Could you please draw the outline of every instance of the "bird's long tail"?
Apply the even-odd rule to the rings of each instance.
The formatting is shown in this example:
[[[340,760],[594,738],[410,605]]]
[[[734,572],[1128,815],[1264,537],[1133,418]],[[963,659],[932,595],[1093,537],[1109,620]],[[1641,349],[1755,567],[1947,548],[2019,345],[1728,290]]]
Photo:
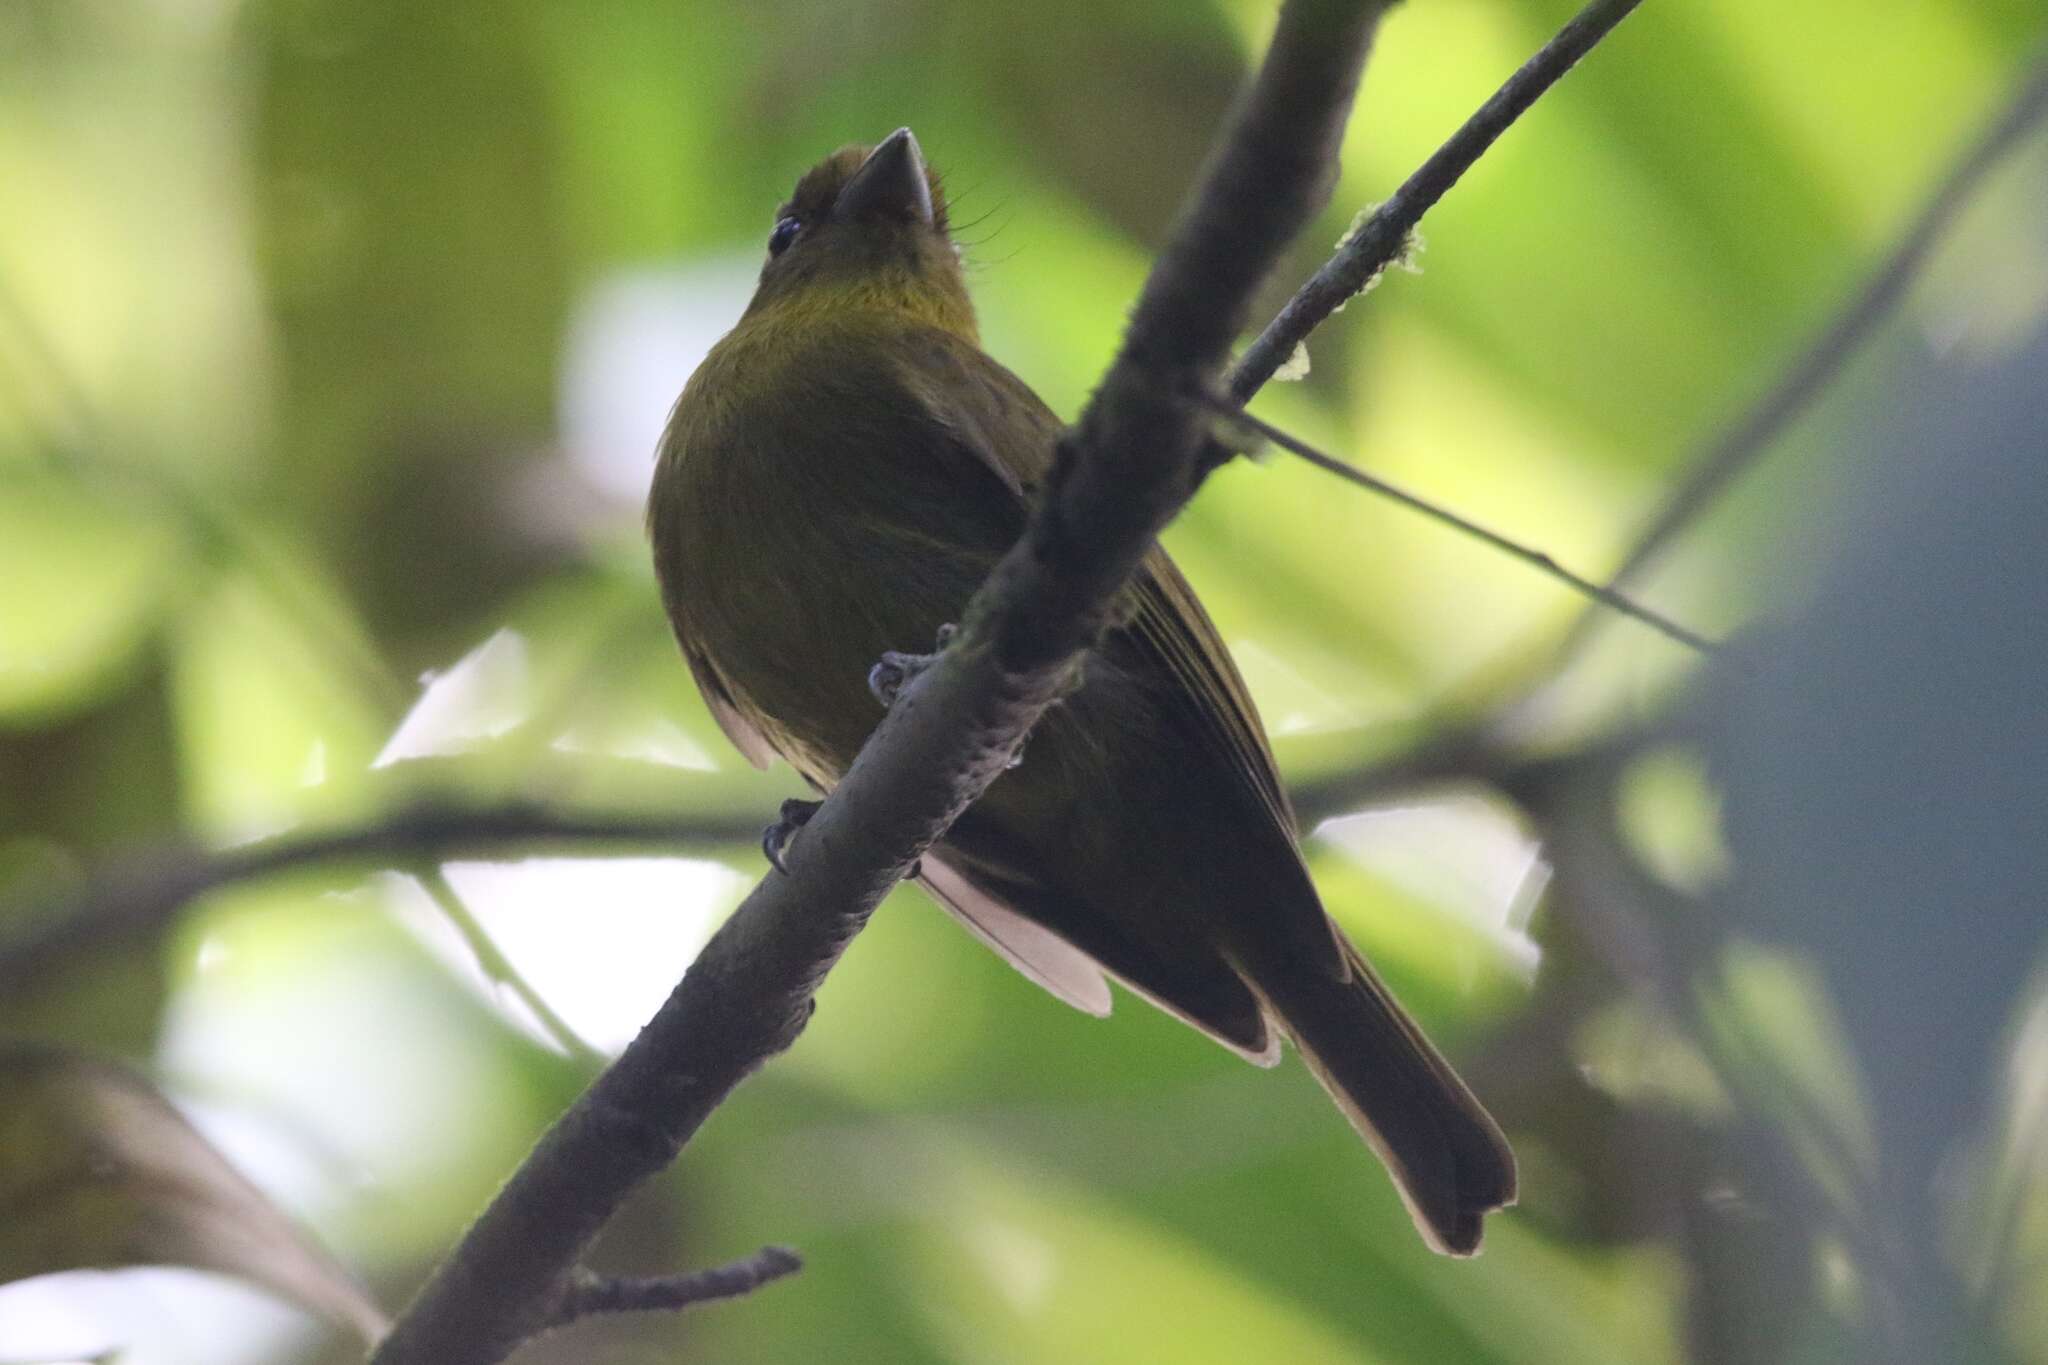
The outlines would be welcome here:
[[[1387,1167],[1421,1234],[1435,1250],[1466,1257],[1479,1250],[1485,1213],[1515,1202],[1517,1178],[1513,1153],[1492,1118],[1397,1003],[1360,953],[1345,943],[1348,980],[1327,971],[1322,963],[1242,963],[1237,967],[1300,1050],[1316,1077]]]

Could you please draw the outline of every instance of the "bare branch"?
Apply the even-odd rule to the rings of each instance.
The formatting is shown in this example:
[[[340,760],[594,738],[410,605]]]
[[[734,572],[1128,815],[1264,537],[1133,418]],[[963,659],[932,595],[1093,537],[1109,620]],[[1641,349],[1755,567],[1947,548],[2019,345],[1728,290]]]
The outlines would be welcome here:
[[[1482,724],[1454,724],[1428,729],[1420,740],[1391,752],[1291,786],[1288,795],[1300,832],[1305,838],[1326,820],[1352,814],[1378,803],[1426,789],[1463,784],[1497,785],[1514,764],[1505,747],[1486,736]]]
[[[167,847],[123,861],[87,880],[69,896],[50,905],[10,907],[0,912],[0,923],[35,926],[0,946],[0,998],[27,990],[40,975],[87,949],[153,932],[190,901],[216,889],[311,865],[353,863],[382,868],[480,854],[536,854],[554,847],[675,850],[751,842],[759,836],[759,819],[731,815],[582,817],[517,803],[484,808],[421,804],[361,826],[288,835],[223,851],[192,845]]]
[[[817,985],[885,893],[1006,766],[1017,744],[1066,687],[1117,593],[1162,526],[1195,490],[1209,415],[1198,396],[1216,381],[1251,294],[1282,248],[1318,208],[1383,0],[1288,0],[1267,57],[1195,199],[1146,283],[1120,354],[1075,430],[1068,434],[1026,532],[968,606],[958,637],[910,682],[788,856],[789,875],[771,874],[722,927],[646,1029],[547,1134],[423,1290],[375,1355],[376,1365],[491,1365],[541,1327],[572,1266],[628,1193],[668,1163],[737,1084],[800,1034]]]
[[[1289,797],[1303,835],[1311,834],[1321,822],[1428,788],[1487,787],[1532,814],[1539,813],[1554,791],[1610,774],[1656,744],[1681,741],[1689,736],[1685,698],[1678,697],[1631,722],[1557,750],[1532,750],[1507,735],[1511,714],[1500,709],[1427,727],[1419,740],[1386,754],[1290,786]]]
[[[1635,581],[1647,566],[1826,389],[1903,297],[1942,235],[1997,163],[2048,114],[2048,56],[2039,59],[2001,115],[1966,149],[1928,199],[1894,248],[1796,362],[1743,414],[1687,462],[1690,471],[1642,533],[1608,583],[1616,591]],[[1576,621],[1560,648],[1560,659],[1573,656],[1598,623],[1597,615],[1589,612]]]
[[[706,1303],[748,1295],[803,1268],[801,1257],[788,1247],[768,1246],[748,1257],[708,1269],[674,1275],[641,1277],[604,1277],[585,1272],[574,1273],[567,1282],[545,1326],[560,1328],[590,1317],[637,1312],[676,1312]]]
[[[1593,0],[1489,98],[1442,146],[1360,225],[1322,268],[1294,296],[1241,357],[1229,379],[1227,391],[1240,405],[1257,392],[1315,328],[1362,290],[1400,254],[1414,226],[1523,113],[1640,4],[1642,0]]]
[[[1603,586],[1563,567],[1548,553],[1529,547],[1326,453],[1252,415],[1236,408],[1221,397],[1210,400],[1216,409],[1288,451],[1333,474],[1430,517],[1529,564],[1594,601],[1653,628],[1674,641],[1706,654],[1716,648],[1713,642],[1611,588]]]
[[[196,898],[231,887],[311,869],[433,867],[466,857],[605,856],[641,853],[676,855],[757,843],[765,819],[759,814],[723,812],[685,815],[562,811],[525,803],[482,806],[464,803],[421,803],[358,826],[281,835],[260,842],[223,850],[181,842],[118,858],[58,898],[25,898],[0,908],[0,924],[33,926],[0,943],[0,998],[25,991],[38,979],[84,954],[158,931]],[[1292,803],[1306,826],[1396,792],[1448,780],[1488,781],[1494,773],[1493,751],[1474,741],[1447,747],[1430,738],[1417,747],[1304,784],[1293,792]]]

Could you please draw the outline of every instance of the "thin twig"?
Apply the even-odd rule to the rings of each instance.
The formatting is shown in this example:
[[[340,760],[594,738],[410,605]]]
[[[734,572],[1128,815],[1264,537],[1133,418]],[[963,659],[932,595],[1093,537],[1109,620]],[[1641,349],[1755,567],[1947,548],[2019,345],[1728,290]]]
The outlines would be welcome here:
[[[27,989],[46,973],[85,951],[153,932],[193,899],[224,887],[308,866],[335,864],[386,867],[478,854],[535,854],[553,847],[678,851],[753,842],[760,835],[760,816],[724,813],[696,816],[574,815],[520,803],[483,807],[421,804],[369,823],[338,830],[297,832],[224,851],[183,844],[132,856],[100,871],[62,900],[0,909],[0,923],[35,926],[0,944],[0,999]]]
[[[2048,56],[2041,57],[2004,110],[1951,167],[1892,250],[1807,349],[1752,406],[1686,463],[1690,471],[1644,530],[1608,582],[1617,591],[1635,581],[1645,568],[1824,391],[1906,294],[1936,244],[1990,172],[2048,112]],[[1558,649],[1561,661],[1575,655],[1599,621],[1591,611],[1578,619]]]
[[[1304,837],[1328,820],[1435,787],[1472,786],[1491,788],[1517,806],[1534,810],[1556,789],[1611,773],[1654,745],[1679,740],[1686,732],[1679,719],[1685,703],[1676,700],[1627,724],[1587,738],[1559,751],[1533,749],[1500,732],[1498,711],[1424,727],[1420,738],[1404,747],[1289,786],[1289,799]]]
[[[636,1312],[676,1312],[706,1303],[748,1295],[769,1284],[800,1271],[803,1259],[794,1251],[783,1246],[768,1246],[748,1257],[704,1270],[665,1276],[619,1277],[599,1276],[586,1271],[574,1274],[565,1285],[547,1326],[563,1327],[588,1317]]]
[[[1512,763],[1506,747],[1491,740],[1479,725],[1455,722],[1423,729],[1419,737],[1394,751],[1288,786],[1288,799],[1302,837],[1307,837],[1327,820],[1355,813],[1401,796],[1451,784],[1496,784]]]
[[[205,894],[263,879],[321,867],[395,868],[475,857],[532,857],[552,853],[594,858],[640,854],[682,855],[757,843],[767,816],[750,810],[683,815],[559,811],[523,802],[484,806],[455,802],[415,805],[362,825],[314,832],[294,832],[226,850],[179,842],[118,857],[58,898],[21,897],[0,906],[0,923],[34,926],[0,943],[0,997],[21,989],[75,956],[151,932]],[[1289,796],[1305,827],[1394,793],[1455,779],[1486,781],[1496,775],[1496,751],[1460,730],[1304,783]]]
[[[214,891],[314,868],[401,868],[473,857],[530,857],[553,853],[595,857],[648,853],[682,855],[757,843],[767,816],[751,809],[682,815],[563,811],[523,802],[488,805],[449,802],[415,804],[361,825],[329,830],[296,831],[225,850],[181,842],[117,857],[59,897],[18,897],[0,905],[0,924],[32,926],[0,942],[0,998],[25,989],[74,958],[158,930],[191,902]],[[1304,783],[1290,797],[1305,826],[1387,795],[1457,778],[1486,781],[1497,775],[1496,750],[1461,731],[1424,739],[1418,746]]]
[[[1279,254],[1322,204],[1367,48],[1388,0],[1287,0],[1268,54],[1194,200],[1148,278],[1120,352],[1076,429],[1065,436],[1025,532],[969,603],[954,641],[907,685],[790,853],[787,872],[766,878],[721,927],[641,1034],[544,1136],[377,1349],[374,1365],[494,1365],[536,1332],[582,1254],[631,1191],[667,1165],[739,1083],[801,1034],[819,984],[882,898],[999,774],[1031,727],[1069,688],[1076,669],[1156,535],[1198,487],[1209,416],[1194,397],[1216,383],[1253,291]]]
[[[605,1056],[579,1036],[503,952],[447,877],[438,860],[427,860],[414,876],[464,943],[489,984],[509,991],[531,1014],[552,1042],[567,1055],[592,1066],[601,1065]]]
[[[1227,390],[1240,405],[1257,392],[1316,327],[1365,288],[1403,251],[1409,234],[1423,216],[1524,112],[1640,4],[1642,0],[1593,0],[1511,77],[1421,166],[1348,237],[1338,251],[1292,298],[1240,358],[1228,381]]]
[[[1209,400],[1218,411],[1310,463],[1452,527],[1534,567],[1597,602],[1653,628],[1673,640],[1702,653],[1712,652],[1715,643],[1621,593],[1568,570],[1547,553],[1527,546],[1341,460],[1236,407],[1220,396]]]

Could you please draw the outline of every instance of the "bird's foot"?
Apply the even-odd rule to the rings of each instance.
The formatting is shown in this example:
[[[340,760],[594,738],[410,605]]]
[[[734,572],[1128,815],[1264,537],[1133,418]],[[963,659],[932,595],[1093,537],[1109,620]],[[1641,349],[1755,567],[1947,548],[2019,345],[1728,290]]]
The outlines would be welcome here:
[[[892,707],[904,688],[935,662],[957,633],[956,625],[944,624],[938,630],[935,649],[929,655],[886,650],[868,674],[868,685],[871,692],[885,709]]]
[[[793,798],[784,801],[780,809],[778,820],[764,829],[761,846],[764,854],[771,866],[780,873],[789,874],[782,855],[796,834],[816,813],[822,802]]]

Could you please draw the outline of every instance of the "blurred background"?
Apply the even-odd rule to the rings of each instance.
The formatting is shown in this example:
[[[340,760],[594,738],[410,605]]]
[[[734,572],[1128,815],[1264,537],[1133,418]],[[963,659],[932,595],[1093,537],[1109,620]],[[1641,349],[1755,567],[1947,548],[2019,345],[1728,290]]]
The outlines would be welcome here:
[[[708,0],[5,0],[0,2],[0,1033],[125,1060],[393,1312],[764,868],[755,842],[793,776],[755,773],[724,742],[695,696],[664,624],[640,525],[653,444],[685,376],[736,318],[793,177],[821,154],[910,124],[947,179],[989,350],[1073,415],[1118,337],[1120,320],[1272,13],[1269,0],[1026,5]],[[1486,1255],[1469,1264],[1427,1254],[1377,1167],[1296,1062],[1260,1073],[1128,997],[1098,1022],[1016,977],[912,890],[889,900],[824,988],[815,1022],[610,1229],[601,1261],[638,1273],[744,1255],[765,1241],[800,1248],[798,1277],[675,1320],[597,1323],[529,1347],[520,1360],[1594,1362],[2048,1359],[2048,1011],[2040,1005],[2042,878],[2048,877],[2048,138],[2027,138],[1983,182],[1902,304],[1804,416],[1636,581],[1661,609],[1730,644],[1707,662],[1627,621],[1600,620],[1562,651],[1582,603],[1529,568],[1284,457],[1220,472],[1166,537],[1236,652],[1313,829],[1307,848],[1327,903],[1501,1116],[1524,1161],[1524,1206],[1490,1224]],[[2034,0],[1650,2],[1522,122],[1427,219],[1410,269],[1394,271],[1310,341],[1307,378],[1263,394],[1267,417],[1597,577],[1613,570],[1706,439],[1742,413],[1874,268],[1970,140],[2007,105],[2048,32]],[[147,1259],[238,1265],[220,1241],[156,1232],[95,1241],[63,1169],[65,1126],[0,1123],[0,1362],[119,1358],[137,1365],[358,1359],[361,1348],[282,1296],[197,1269],[37,1274]],[[1572,12],[1559,0],[1410,0],[1387,20],[1326,217],[1274,283],[1263,316]],[[293,856],[308,840],[375,827],[346,856]]]

